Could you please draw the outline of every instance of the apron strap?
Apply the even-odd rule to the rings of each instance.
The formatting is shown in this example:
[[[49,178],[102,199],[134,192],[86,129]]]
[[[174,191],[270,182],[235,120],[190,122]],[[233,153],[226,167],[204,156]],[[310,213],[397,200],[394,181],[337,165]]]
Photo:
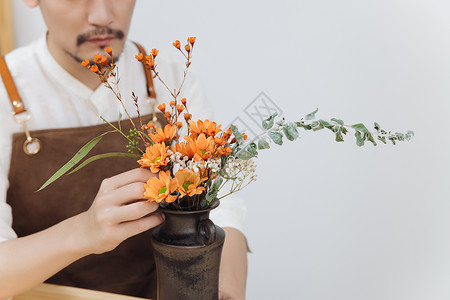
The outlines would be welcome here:
[[[26,110],[21,99],[19,95],[15,84],[9,70],[5,60],[4,56],[0,56],[0,74],[1,76],[9,97],[11,103],[14,110],[14,115],[19,114],[26,111]]]
[[[153,77],[150,70],[144,67],[146,66],[143,64],[146,77],[147,81],[147,93],[150,98],[156,98],[156,93],[154,89],[153,82]],[[146,52],[143,46],[135,42],[134,43],[142,54],[144,55],[144,58],[146,56]]]

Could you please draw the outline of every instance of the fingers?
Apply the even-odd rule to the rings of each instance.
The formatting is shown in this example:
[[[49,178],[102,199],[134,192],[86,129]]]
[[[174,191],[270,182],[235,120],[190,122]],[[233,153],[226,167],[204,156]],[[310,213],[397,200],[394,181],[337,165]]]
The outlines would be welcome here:
[[[155,213],[145,217],[141,218],[137,220],[127,222],[120,224],[118,229],[122,235],[124,239],[138,234],[146,231],[159,225],[163,222],[165,218],[163,213]]]
[[[116,216],[115,222],[119,223],[136,220],[156,211],[160,205],[158,203],[154,202],[149,203],[145,203],[145,201],[139,201],[126,205],[122,206],[116,209]]]
[[[157,176],[150,171],[146,169],[141,168],[137,168],[117,175],[103,180],[100,188],[99,193],[107,193],[111,191],[122,187],[132,183],[138,182],[145,183],[151,177]]]
[[[98,195],[98,202],[99,202],[116,206],[120,206],[128,204],[135,201],[144,199],[144,194],[145,190],[143,182],[133,182],[115,189],[111,190],[107,192],[104,192]]]

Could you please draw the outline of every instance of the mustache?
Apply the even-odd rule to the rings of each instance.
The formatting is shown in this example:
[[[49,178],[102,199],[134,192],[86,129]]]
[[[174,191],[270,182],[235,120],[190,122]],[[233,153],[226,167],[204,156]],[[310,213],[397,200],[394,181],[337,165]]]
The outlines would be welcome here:
[[[111,36],[120,40],[122,40],[123,39],[125,35],[123,31],[117,29],[113,29],[109,27],[97,27],[93,30],[79,35],[78,34],[76,42],[77,46],[79,46],[87,41],[94,36],[102,36],[106,35]]]

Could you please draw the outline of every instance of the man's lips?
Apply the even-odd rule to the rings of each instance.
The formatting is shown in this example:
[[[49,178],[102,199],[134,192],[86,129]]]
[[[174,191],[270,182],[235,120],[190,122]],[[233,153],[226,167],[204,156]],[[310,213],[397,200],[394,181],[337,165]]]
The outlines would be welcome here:
[[[95,44],[99,46],[106,46],[110,45],[112,40],[113,40],[113,37],[94,37],[89,39],[86,41]]]

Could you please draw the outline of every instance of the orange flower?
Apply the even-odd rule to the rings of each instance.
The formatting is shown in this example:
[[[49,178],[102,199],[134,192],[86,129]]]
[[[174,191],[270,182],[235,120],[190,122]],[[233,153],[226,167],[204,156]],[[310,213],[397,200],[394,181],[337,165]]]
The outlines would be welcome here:
[[[172,114],[170,112],[166,112],[164,115],[167,120],[169,120],[171,118]]]
[[[173,43],[173,46],[177,48],[178,49],[180,49],[180,42],[181,41],[177,40]]]
[[[189,53],[191,49],[189,44],[186,44],[185,46],[185,50]]]
[[[185,169],[184,170],[180,170],[175,174],[175,178],[178,184],[177,189],[181,196],[181,197],[188,196],[192,196],[203,193],[205,190],[205,188],[199,185],[208,178],[206,177],[200,180],[200,176],[197,173],[191,172]]]
[[[176,126],[177,124],[177,128],[180,128],[184,125],[180,122],[177,122]]]
[[[187,143],[182,142],[181,143],[177,143],[176,145],[171,147],[172,152],[176,153],[177,152],[182,154],[182,157],[186,156],[187,157],[190,159],[192,159],[195,153],[193,152],[191,147],[187,147],[186,144]]]
[[[99,53],[94,55],[94,62],[100,65],[101,66],[105,65],[107,63],[107,59],[105,55],[104,57],[103,55]]]
[[[167,204],[175,201],[177,197],[176,195],[170,195],[176,190],[178,185],[176,179],[170,179],[170,171],[161,171],[159,174],[159,179],[155,177],[151,177],[144,186],[145,190],[144,195],[145,198],[149,198],[147,202],[155,202],[159,203],[164,200]]]
[[[150,68],[153,68],[155,66],[155,62],[152,56],[150,55],[148,55],[144,58],[146,58],[146,62],[145,60],[146,65]]]
[[[164,113],[165,111],[165,103],[161,103],[163,104],[158,105],[158,109],[162,112]]]
[[[197,37],[189,37],[188,40],[192,46],[194,45],[196,38]]]
[[[88,59],[85,59],[85,60],[81,62],[81,64],[83,67],[90,68],[90,64]]]
[[[108,55],[112,56],[112,48],[110,45],[108,48],[107,46],[104,50]]]
[[[227,141],[221,138],[216,137],[215,136],[214,141],[217,145],[223,146],[222,145],[226,144]]]
[[[217,150],[216,154],[219,156],[225,155],[229,155],[232,151],[233,150],[229,147],[219,147]]]
[[[175,101],[173,100],[171,101],[170,102],[170,106],[173,107],[175,106]]]
[[[91,71],[98,74],[99,70],[97,65],[92,65],[90,68]]]
[[[177,110],[179,114],[184,110],[184,106],[182,105],[177,105]]]
[[[192,115],[188,113],[185,113],[184,116],[185,120],[187,121],[191,119],[192,117]]]
[[[186,98],[182,98],[181,101],[181,102],[185,107],[186,105]]]
[[[187,146],[188,151],[192,151],[194,154],[193,159],[196,161],[205,160],[211,157],[214,152],[215,148],[215,144],[213,138],[214,137],[210,137],[206,138],[205,134],[201,133],[196,139],[191,138],[193,137],[187,136],[185,138],[188,143]]]
[[[152,122],[150,122],[146,125],[151,128],[154,127],[155,127],[155,123],[151,121]]]
[[[134,57],[136,58],[136,59],[141,62],[143,60],[144,56],[142,53],[140,53]]]
[[[161,167],[163,167],[167,165],[166,159],[168,155],[167,151],[168,147],[166,147],[164,143],[157,143],[146,148],[146,153],[144,153],[142,157],[138,162],[142,167],[149,167],[152,173],[159,173]]]
[[[155,49],[154,50],[153,48],[151,52],[154,59],[155,57],[156,59],[157,54],[158,56],[159,50]]]
[[[156,133],[154,134],[149,134],[149,136],[153,142],[158,143],[165,141],[171,141],[175,135],[176,133],[176,127],[169,124],[167,124],[163,131],[160,127],[156,127]]]
[[[191,132],[194,136],[194,137],[201,133],[205,133],[206,135],[214,137],[217,133],[221,131],[220,127],[222,125],[218,125],[214,122],[210,122],[209,120],[205,120],[204,122],[198,119],[197,124],[193,121],[189,121],[189,125]]]

